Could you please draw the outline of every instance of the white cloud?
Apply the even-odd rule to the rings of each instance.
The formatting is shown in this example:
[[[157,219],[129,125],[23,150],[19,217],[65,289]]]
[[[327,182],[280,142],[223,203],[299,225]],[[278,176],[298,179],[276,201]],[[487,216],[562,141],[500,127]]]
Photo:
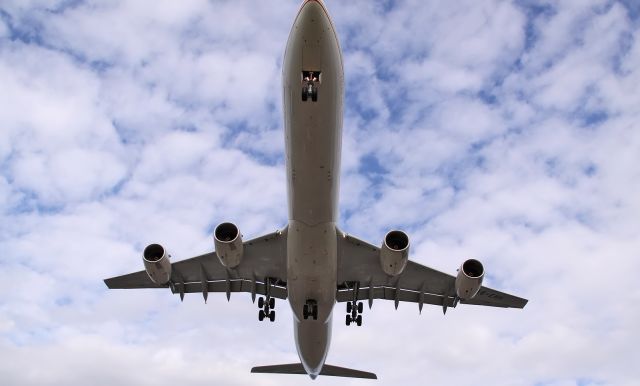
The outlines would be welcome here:
[[[10,32],[8,25],[3,21],[5,20],[0,19],[0,38],[4,38],[9,36]]]
[[[108,191],[123,179],[126,169],[120,161],[110,153],[77,149],[71,149],[58,152],[49,157],[36,155],[31,155],[14,160],[12,170],[14,186],[19,189],[24,189],[35,192],[42,204],[74,201],[95,197]]]

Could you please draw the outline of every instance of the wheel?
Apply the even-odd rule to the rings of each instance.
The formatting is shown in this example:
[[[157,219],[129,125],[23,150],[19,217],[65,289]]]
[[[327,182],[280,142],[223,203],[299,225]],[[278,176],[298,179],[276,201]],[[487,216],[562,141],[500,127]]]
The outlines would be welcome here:
[[[263,310],[260,310],[259,313],[258,317],[259,321],[263,321],[265,317],[265,314]]]
[[[317,96],[318,98],[317,92],[317,88],[314,88],[311,95],[312,101],[315,102],[317,101]]]
[[[358,304],[358,312],[361,313],[363,312],[363,304],[364,303],[360,302]]]
[[[269,320],[272,322],[276,321],[275,320],[275,311],[271,311],[269,315]]]
[[[361,326],[362,324],[362,315],[358,315],[356,319],[356,322],[357,326]]]
[[[302,92],[302,101],[307,101],[308,96],[306,88],[303,85]]]
[[[346,325],[348,326],[350,325],[352,320],[351,319],[350,315],[346,315]]]
[[[317,320],[318,316],[318,309],[317,305],[314,305],[312,309],[312,316],[314,320]]]
[[[258,306],[259,308],[263,308],[264,306],[264,299],[263,297],[259,297],[258,300]]]
[[[351,313],[352,309],[352,304],[350,301],[346,303],[346,311],[347,313]]]
[[[270,298],[268,304],[269,302],[269,307],[271,308],[275,308],[275,298]]]
[[[310,313],[309,312],[309,308],[307,304],[304,304],[303,309],[303,318],[306,320],[308,317]]]

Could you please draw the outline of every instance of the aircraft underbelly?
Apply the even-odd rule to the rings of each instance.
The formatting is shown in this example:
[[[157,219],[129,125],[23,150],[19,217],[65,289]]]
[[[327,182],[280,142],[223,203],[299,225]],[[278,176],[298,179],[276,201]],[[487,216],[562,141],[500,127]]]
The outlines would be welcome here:
[[[289,218],[312,225],[324,222],[336,222],[339,184],[342,120],[343,88],[343,71],[338,44],[328,19],[324,20],[315,8],[321,7],[310,5],[304,7],[294,25],[288,42],[283,65],[283,81],[285,137],[286,149],[287,183],[289,198]],[[319,74],[315,85],[317,89],[317,101],[303,100],[302,91],[305,82],[302,75],[304,71],[312,71]]]
[[[343,90],[343,71],[340,51],[333,27],[321,4],[313,1],[303,5],[290,34],[283,63],[283,93],[289,220],[287,243],[287,279],[288,299],[294,315],[296,345],[301,361],[309,374],[318,374],[327,355],[331,331],[331,313],[335,303],[337,272],[337,250],[336,229],[340,166]],[[317,318],[304,318],[303,307],[310,302],[317,305]],[[303,87],[310,84],[307,79],[309,73],[313,73],[314,96],[306,95]]]

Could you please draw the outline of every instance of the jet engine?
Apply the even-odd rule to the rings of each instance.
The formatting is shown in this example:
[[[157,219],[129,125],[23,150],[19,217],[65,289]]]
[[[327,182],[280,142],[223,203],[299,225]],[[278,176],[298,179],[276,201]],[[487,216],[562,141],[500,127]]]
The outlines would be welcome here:
[[[482,284],[484,276],[484,269],[480,261],[473,259],[469,259],[462,264],[458,272],[455,282],[456,293],[459,298],[465,300],[469,300],[476,296]]]
[[[242,237],[237,226],[229,222],[225,222],[217,226],[214,231],[214,242],[216,254],[223,266],[230,268],[234,268],[240,264],[243,254],[243,246]]]
[[[159,244],[150,244],[143,250],[143,261],[145,269],[150,279],[155,283],[159,285],[164,285],[169,282],[171,275],[171,270],[170,255],[166,253],[166,250]]]
[[[394,276],[398,275],[402,273],[408,261],[409,245],[409,238],[406,233],[398,230],[394,230],[387,233],[384,239],[380,252],[380,262],[383,270],[387,275]]]

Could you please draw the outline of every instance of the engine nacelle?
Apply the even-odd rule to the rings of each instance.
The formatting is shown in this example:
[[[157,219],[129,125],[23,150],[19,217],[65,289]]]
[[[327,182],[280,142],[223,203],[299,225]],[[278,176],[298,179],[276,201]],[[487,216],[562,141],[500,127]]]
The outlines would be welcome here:
[[[380,252],[380,261],[382,269],[387,275],[394,276],[401,274],[406,266],[408,260],[409,246],[409,238],[406,233],[398,230],[394,230],[387,233],[384,239]]]
[[[235,224],[227,222],[217,226],[214,231],[214,242],[216,254],[222,265],[229,268],[233,268],[239,265],[242,259],[243,253],[243,246],[242,237],[237,226]]]
[[[456,293],[459,298],[465,300],[469,300],[476,296],[482,284],[484,276],[484,267],[480,261],[473,259],[469,259],[462,264],[458,272],[455,282]]]
[[[150,244],[144,249],[143,256],[143,261],[145,269],[150,279],[155,283],[159,285],[164,285],[168,283],[171,277],[171,270],[170,255],[166,253],[166,250],[159,244]]]

